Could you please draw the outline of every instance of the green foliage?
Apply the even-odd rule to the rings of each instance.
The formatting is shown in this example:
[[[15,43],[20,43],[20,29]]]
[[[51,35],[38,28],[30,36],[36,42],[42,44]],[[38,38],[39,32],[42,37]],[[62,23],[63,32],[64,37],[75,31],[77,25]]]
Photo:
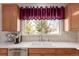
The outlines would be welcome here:
[[[46,20],[41,20],[43,21],[37,21],[36,24],[36,28],[38,32],[47,33],[49,32],[49,26]]]

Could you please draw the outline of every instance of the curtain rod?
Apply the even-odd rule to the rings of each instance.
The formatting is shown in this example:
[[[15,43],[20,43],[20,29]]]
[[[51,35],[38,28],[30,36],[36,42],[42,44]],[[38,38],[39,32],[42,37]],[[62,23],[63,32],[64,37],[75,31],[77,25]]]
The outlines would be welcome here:
[[[44,8],[48,7],[46,8],[55,7],[53,8],[58,7],[60,8],[61,7],[66,7],[64,6],[22,6],[24,7],[21,6],[20,8],[27,8],[25,7],[30,8],[34,8],[32,7],[37,8],[42,8],[40,7]]]

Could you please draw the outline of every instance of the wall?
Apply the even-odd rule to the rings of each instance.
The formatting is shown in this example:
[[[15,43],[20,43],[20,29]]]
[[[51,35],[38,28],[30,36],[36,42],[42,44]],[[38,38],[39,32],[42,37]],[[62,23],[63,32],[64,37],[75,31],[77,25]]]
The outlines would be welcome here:
[[[28,41],[26,42],[33,41],[46,41],[59,42],[77,42],[77,35],[74,31],[74,33],[70,32],[64,32],[60,35],[49,35],[51,36],[47,35],[49,36],[43,35],[41,40],[41,36],[23,36],[23,41]]]
[[[77,32],[77,41],[79,44],[79,32]]]
[[[61,41],[70,42],[76,42],[77,38],[77,33],[75,32],[65,32],[63,31],[61,35],[57,35],[45,36],[42,37],[42,40],[41,40],[41,36],[23,36],[23,41]],[[7,32],[2,32],[2,14],[1,3],[0,5],[0,43],[5,42],[7,40],[6,36],[5,36]],[[39,6],[44,5],[44,6],[49,5],[49,6],[52,5],[56,5],[54,6],[58,5],[59,6],[64,5],[65,6],[67,4],[38,4],[36,5],[41,5]],[[34,4],[19,4],[17,5],[22,6],[29,5],[27,6],[32,5],[33,7],[33,5],[37,6]]]
[[[63,3],[57,3],[59,4],[55,3],[19,3],[18,5],[21,7],[29,6],[30,8],[30,6],[34,7],[32,6],[37,7],[38,6],[39,7],[43,6],[44,7],[48,6],[48,7],[52,6],[56,6],[60,7],[61,6],[65,6],[67,4]]]

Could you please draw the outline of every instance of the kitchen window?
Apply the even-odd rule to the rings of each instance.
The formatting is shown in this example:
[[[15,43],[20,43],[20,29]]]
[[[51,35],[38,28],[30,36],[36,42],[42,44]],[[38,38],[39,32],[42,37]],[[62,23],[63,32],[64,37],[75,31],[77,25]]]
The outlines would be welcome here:
[[[59,34],[61,33],[61,28],[60,28],[62,24],[61,25],[62,20],[36,20],[32,19],[34,20],[22,20],[22,34],[25,35],[42,35],[40,34],[46,35]]]
[[[43,35],[41,34],[46,35],[60,34],[61,32],[60,33],[62,26],[61,28],[61,23],[63,20],[64,18],[65,20],[65,10],[64,6],[59,7],[57,6],[53,6],[47,7],[49,6],[44,7],[42,6],[40,7],[36,6],[38,7],[30,6],[32,7],[27,6],[25,7],[21,7],[20,10],[20,19],[22,23],[22,34],[25,35]]]

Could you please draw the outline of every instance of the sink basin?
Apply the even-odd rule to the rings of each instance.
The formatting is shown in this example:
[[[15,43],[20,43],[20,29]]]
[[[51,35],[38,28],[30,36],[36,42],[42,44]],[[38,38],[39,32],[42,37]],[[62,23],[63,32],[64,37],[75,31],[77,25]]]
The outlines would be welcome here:
[[[37,47],[35,46],[39,47],[37,46],[42,47],[49,47],[53,46],[52,43],[48,42],[35,42],[37,43],[32,43],[32,47],[33,46]]]

